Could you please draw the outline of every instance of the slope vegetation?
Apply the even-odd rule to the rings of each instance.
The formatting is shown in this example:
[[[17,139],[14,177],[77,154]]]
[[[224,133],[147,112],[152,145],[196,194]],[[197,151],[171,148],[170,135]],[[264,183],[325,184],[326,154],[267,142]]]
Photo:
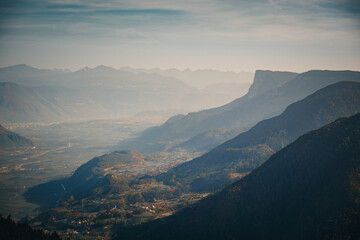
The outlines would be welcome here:
[[[24,196],[27,201],[41,205],[42,208],[46,208],[54,206],[58,203],[72,196],[76,198],[85,196],[92,193],[93,190],[102,186],[106,186],[112,176],[106,174],[109,169],[115,171],[125,165],[136,165],[143,164],[144,160],[142,155],[133,151],[117,151],[115,152],[98,157],[96,157],[84,164],[76,170],[72,176],[68,178],[53,181],[35,186],[25,192]]]
[[[360,83],[350,82],[340,82],[324,88],[318,91],[304,99],[291,105],[279,116],[260,122],[248,131],[241,134],[200,157],[186,163],[182,164],[159,176],[158,179],[170,184],[181,184],[193,191],[214,191],[219,189],[234,181],[234,177],[240,177],[244,174],[251,171],[266,161],[271,155],[284,147],[306,132],[320,127],[340,117],[346,117],[360,112]]]
[[[360,113],[350,118],[338,120],[317,130],[309,132],[273,156],[263,165],[241,180],[235,183],[224,190],[165,220],[155,222],[132,228],[120,228],[118,233],[119,239],[360,239]]]

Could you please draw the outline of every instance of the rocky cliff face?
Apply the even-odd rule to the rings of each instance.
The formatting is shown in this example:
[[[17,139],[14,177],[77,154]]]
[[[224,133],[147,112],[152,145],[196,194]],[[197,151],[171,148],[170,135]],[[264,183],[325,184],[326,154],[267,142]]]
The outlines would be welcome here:
[[[256,95],[263,93],[269,90],[279,88],[279,87],[295,78],[298,74],[297,73],[287,72],[281,72],[279,71],[277,72],[265,70],[257,70],[255,73],[254,81],[250,88],[248,94],[246,95],[250,98],[251,98]]]

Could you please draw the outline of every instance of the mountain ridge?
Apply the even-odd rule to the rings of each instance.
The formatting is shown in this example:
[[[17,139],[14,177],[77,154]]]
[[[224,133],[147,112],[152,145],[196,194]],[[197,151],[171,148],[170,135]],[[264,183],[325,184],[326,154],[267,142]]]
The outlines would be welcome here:
[[[320,89],[331,84],[341,81],[360,81],[360,72],[348,71],[328,71],[312,70],[295,76],[287,72],[283,73],[285,75],[281,82],[284,83],[278,88],[274,86],[278,86],[274,83],[272,88],[255,96],[251,92],[231,102],[220,107],[205,110],[197,112],[192,112],[186,115],[179,115],[175,118],[171,118],[161,126],[153,127],[146,130],[139,134],[137,138],[126,140],[119,143],[119,148],[128,148],[133,149],[145,154],[163,150],[173,146],[173,142],[177,143],[186,141],[198,134],[203,133],[209,130],[218,128],[247,130],[260,121],[280,114],[288,105],[302,99]],[[282,72],[266,72],[267,75],[278,75]],[[275,83],[279,82],[276,79]]]
[[[319,129],[308,132],[286,147],[275,154],[263,165],[247,176],[218,193],[205,199],[190,207],[168,218],[133,227],[122,227],[118,226],[117,239],[162,239],[266,239],[358,239],[360,235],[358,230],[360,225],[360,180],[359,176],[360,162],[360,113],[351,117],[339,119]]]
[[[193,111],[204,108],[220,105],[233,99],[220,91],[203,92],[188,85],[179,79],[150,73],[134,73],[120,70],[100,65],[94,68],[87,68],[72,72],[57,70],[39,69],[25,65],[18,65],[0,69],[0,82],[10,82],[24,88],[36,90],[38,97],[37,101],[30,99],[22,102],[19,107],[29,108],[27,114],[19,112],[13,112],[9,108],[6,115],[17,114],[16,118],[3,116],[3,121],[16,122],[40,122],[90,120],[97,118],[109,118],[131,116],[139,112],[148,111],[165,111],[169,109],[185,109]],[[35,109],[43,107],[36,104],[45,98],[52,107],[47,114],[37,116]],[[18,94],[11,94],[12,100],[26,97]],[[56,96],[49,95],[47,91],[39,91],[45,88],[51,90]],[[70,102],[74,102],[73,107]],[[35,110],[31,114],[31,109]]]
[[[243,174],[253,170],[268,159],[273,154],[287,145],[306,132],[317,128],[334,120],[339,117],[346,117],[360,112],[360,83],[354,82],[339,82],[319,90],[306,98],[288,106],[283,113],[275,117],[260,122],[249,130],[218,146],[211,151],[191,161],[177,166],[171,170],[159,176],[158,179],[170,184],[183,184],[190,187],[190,191],[212,191],[220,189],[231,182],[231,173]]]

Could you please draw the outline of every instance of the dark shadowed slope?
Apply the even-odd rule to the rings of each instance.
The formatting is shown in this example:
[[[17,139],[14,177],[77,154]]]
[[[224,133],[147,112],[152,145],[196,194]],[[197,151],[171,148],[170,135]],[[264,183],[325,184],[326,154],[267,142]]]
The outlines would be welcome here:
[[[281,72],[259,71],[256,72],[253,85],[250,88],[248,94],[226,105],[220,107],[189,114],[185,116],[179,115],[171,118],[161,126],[151,128],[145,131],[137,138],[120,143],[120,148],[128,148],[136,150],[142,153],[149,153],[163,150],[181,141],[185,141],[199,134],[215,128],[236,129],[240,128],[247,130],[261,120],[275,116],[281,113],[288,105],[301,99],[328,85],[341,81],[360,81],[360,72],[344,71],[321,71],[315,70],[300,74]]]
[[[119,229],[118,235],[120,239],[360,239],[360,114],[346,119],[340,119],[319,129],[306,134],[273,156],[264,164],[249,175],[222,191],[167,219],[146,224],[139,227]]]
[[[185,188],[194,191],[213,191],[224,187],[237,177],[241,177],[241,174],[249,172],[259,166],[264,162],[274,153],[293,141],[301,135],[309,131],[320,127],[335,120],[340,117],[350,116],[360,112],[360,83],[350,82],[340,82],[324,88],[311,95],[306,98],[291,105],[279,116],[260,122],[247,132],[241,134],[202,156],[191,161],[180,165],[165,173],[157,178],[169,184],[176,184],[181,183]]]
[[[19,134],[9,131],[2,126],[0,124],[0,147],[4,148],[13,147],[31,147],[35,145],[32,142],[32,141],[25,137],[19,135]]]
[[[38,204],[44,208],[55,206],[59,202],[68,198],[71,196],[77,197],[81,197],[91,193],[96,187],[104,186],[108,183],[110,175],[106,175],[106,169],[109,168],[115,170],[122,167],[120,166],[133,164],[134,165],[143,164],[144,158],[141,154],[133,151],[117,151],[115,152],[98,157],[96,157],[79,167],[71,177],[53,181],[35,186],[25,192],[24,196],[27,201]]]
[[[50,233],[46,233],[44,230],[40,229],[34,229],[27,223],[16,223],[9,217],[5,218],[0,215],[0,239],[13,240],[62,240],[56,232]]]

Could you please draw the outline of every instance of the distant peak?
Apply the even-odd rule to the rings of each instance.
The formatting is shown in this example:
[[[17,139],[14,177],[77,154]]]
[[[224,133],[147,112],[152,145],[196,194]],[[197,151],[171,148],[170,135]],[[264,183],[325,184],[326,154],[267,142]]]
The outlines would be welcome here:
[[[80,69],[74,72],[79,73],[88,72],[92,70],[92,68],[91,68],[87,66],[85,67]]]
[[[258,69],[260,70],[256,70],[255,73],[256,74],[270,74],[275,73],[282,74],[280,73],[288,74],[286,73],[293,74],[298,74],[298,73],[286,71],[276,71],[268,70],[264,70]]]
[[[308,71],[300,74],[303,75],[310,75],[315,74],[322,75],[326,75],[343,74],[358,74],[359,72],[360,71],[343,70],[310,70]]]
[[[24,64],[20,64],[16,65],[11,66],[13,67],[31,67],[31,66]]]
[[[19,65],[14,65],[2,68],[5,69],[19,69],[34,70],[38,70],[38,69],[28,65],[24,64],[17,64]]]
[[[80,70],[86,72],[91,70],[91,68],[90,68],[87,66],[83,68]]]
[[[99,65],[95,67],[94,70],[116,70],[114,68],[102,65]]]
[[[99,65],[97,66],[93,69],[98,69],[109,68],[104,65]]]

